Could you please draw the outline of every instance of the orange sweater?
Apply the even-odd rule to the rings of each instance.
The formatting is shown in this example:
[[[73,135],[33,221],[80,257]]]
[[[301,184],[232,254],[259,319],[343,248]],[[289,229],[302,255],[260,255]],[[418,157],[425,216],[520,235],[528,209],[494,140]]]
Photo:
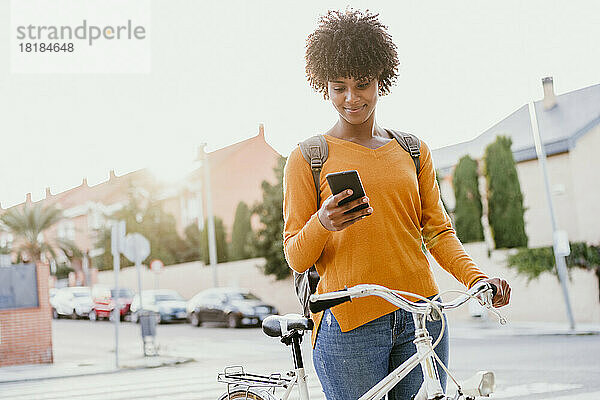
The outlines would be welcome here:
[[[421,141],[420,173],[417,179],[414,163],[409,154],[394,140],[374,150],[352,142],[325,135],[329,148],[329,155],[320,176],[321,203],[332,194],[325,177],[329,173],[357,169],[373,210],[371,215],[341,231],[331,232],[324,228],[318,219],[316,195],[311,170],[298,148],[291,153],[286,164],[283,183],[284,191],[284,250],[286,259],[293,270],[302,273],[315,264],[321,279],[316,292],[321,293],[338,290],[358,284],[368,283],[382,285],[392,289],[409,291],[424,296],[433,296],[439,292],[427,259],[421,248],[422,237],[427,248],[441,266],[468,287],[487,276],[478,269],[472,259],[466,254],[451,225],[451,221],[442,205],[430,151]],[[371,296],[333,307],[332,311],[344,333],[397,309],[390,303],[378,297]],[[313,345],[322,314],[314,315]]]

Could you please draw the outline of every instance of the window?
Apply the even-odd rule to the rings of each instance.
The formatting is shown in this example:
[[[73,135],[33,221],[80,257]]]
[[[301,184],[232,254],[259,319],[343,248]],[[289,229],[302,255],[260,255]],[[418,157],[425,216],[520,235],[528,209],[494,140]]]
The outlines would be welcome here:
[[[103,226],[105,225],[105,220],[104,215],[98,208],[94,208],[88,215],[88,227],[93,230],[99,229]]]
[[[3,247],[10,248],[12,244],[13,240],[13,236],[11,233],[5,232],[1,232],[0,235],[0,247]]]
[[[180,207],[181,205],[181,213],[183,222],[185,226],[187,226],[194,222],[199,221],[199,228],[203,230],[202,202],[200,196],[196,196],[185,199],[182,197]]]
[[[59,223],[57,230],[57,234],[59,238],[63,239],[74,240],[75,238],[75,226],[74,221],[70,220],[64,220]]]

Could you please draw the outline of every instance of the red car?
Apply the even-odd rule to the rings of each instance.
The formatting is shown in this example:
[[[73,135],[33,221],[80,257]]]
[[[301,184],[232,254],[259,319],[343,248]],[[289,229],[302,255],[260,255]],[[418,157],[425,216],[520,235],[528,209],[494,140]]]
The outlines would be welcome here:
[[[116,289],[94,288],[93,292],[94,300],[94,305],[88,316],[90,320],[94,321],[102,318],[111,319],[112,312],[115,307],[115,301],[118,300],[120,307],[120,319],[124,321],[124,317],[130,313],[130,308],[134,294],[132,290],[124,288],[118,288],[118,294]]]

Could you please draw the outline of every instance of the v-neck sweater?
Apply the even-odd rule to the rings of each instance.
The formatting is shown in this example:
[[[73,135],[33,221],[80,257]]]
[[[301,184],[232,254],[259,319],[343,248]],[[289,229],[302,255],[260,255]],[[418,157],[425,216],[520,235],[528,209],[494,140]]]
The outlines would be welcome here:
[[[320,175],[321,204],[317,205],[315,187],[311,169],[298,148],[291,152],[285,167],[283,183],[284,195],[283,205],[284,221],[283,241],[285,257],[290,267],[301,274],[314,264],[321,278],[316,293],[330,292],[359,284],[377,284],[393,289],[412,292],[424,296],[432,296],[439,292],[426,255],[422,250],[422,242],[442,267],[467,287],[487,277],[467,254],[457,237],[441,201],[430,150],[421,140],[420,171],[418,177],[412,157],[394,140],[374,149],[352,142],[324,134],[328,146],[329,154]],[[325,200],[332,194],[325,177],[329,173],[357,169],[373,211],[371,215],[340,231],[328,231],[319,220],[317,211]],[[369,296],[336,306],[331,309],[343,333],[351,330],[399,308],[378,297]],[[314,343],[323,312],[312,315],[315,325],[312,337]]]

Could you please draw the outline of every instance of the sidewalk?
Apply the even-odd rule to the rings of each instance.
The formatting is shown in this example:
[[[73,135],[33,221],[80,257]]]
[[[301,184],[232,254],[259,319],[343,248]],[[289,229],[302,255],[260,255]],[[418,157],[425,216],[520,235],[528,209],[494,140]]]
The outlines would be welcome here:
[[[0,384],[4,383],[34,381],[38,380],[93,375],[115,373],[130,370],[149,368],[156,368],[166,366],[171,366],[195,361],[193,358],[162,355],[152,357],[132,356],[120,358],[119,368],[116,367],[114,357],[112,362],[107,362],[107,357],[92,359],[76,362],[62,362],[50,364],[44,364],[24,365],[4,367],[0,368]]]
[[[451,338],[467,339],[472,338],[481,338],[499,336],[519,336],[564,335],[568,336],[589,335],[600,335],[600,324],[577,324],[575,330],[571,330],[567,323],[527,322],[512,322],[508,321],[505,325],[501,325],[493,315],[486,320],[478,320],[474,319],[468,322],[462,321],[451,322],[450,327],[450,332]]]

